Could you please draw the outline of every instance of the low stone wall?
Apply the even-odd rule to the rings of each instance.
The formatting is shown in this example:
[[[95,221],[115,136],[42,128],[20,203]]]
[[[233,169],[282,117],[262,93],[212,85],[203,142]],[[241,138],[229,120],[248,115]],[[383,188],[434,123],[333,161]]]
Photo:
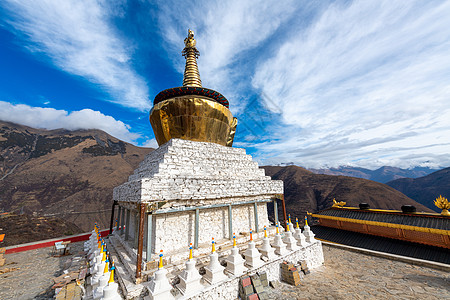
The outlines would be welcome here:
[[[280,264],[284,261],[297,265],[302,261],[306,261],[309,269],[313,269],[322,265],[324,261],[321,241],[315,240],[313,243],[294,251],[290,251],[285,255],[277,257],[264,263],[260,268],[248,269],[247,274],[253,274],[257,272],[266,272],[269,280],[281,280]],[[124,253],[114,253],[116,250],[120,252],[125,251],[125,258],[129,256],[128,252],[133,251],[130,247],[125,247],[114,245],[113,256],[119,259],[117,270],[117,276],[127,279],[128,284],[122,284],[122,280],[119,281],[127,299],[135,299],[142,298],[146,293],[144,289],[150,284],[149,280],[138,285],[131,283],[129,278],[133,278],[135,269],[131,270],[125,265],[135,263],[135,258],[128,261],[123,261]],[[240,276],[233,276],[228,274],[228,279],[213,285],[209,285],[203,281],[203,287],[197,294],[193,294],[190,298],[184,298],[179,294],[175,299],[237,299],[238,295],[239,281]],[[169,273],[168,277],[171,282],[185,268],[184,264],[187,258],[186,250],[185,253],[178,253],[174,255],[165,255],[165,267]],[[209,265],[209,254],[212,249],[202,248],[194,250],[194,256],[198,263],[196,267],[203,266]],[[224,260],[231,252],[231,245],[228,243],[216,245],[220,261]],[[238,246],[241,252],[247,248],[248,244],[248,237],[242,236],[238,239]],[[257,246],[262,242],[263,232],[254,235]],[[144,272],[150,278],[153,274],[155,270]],[[115,243],[119,242],[124,243],[118,238]]]
[[[281,256],[264,264],[261,268],[249,269],[247,273],[252,274],[258,272],[266,272],[269,280],[281,280],[280,264],[284,261],[297,265],[300,261],[305,260],[307,263],[309,268],[312,269],[316,268],[322,265],[324,261],[321,241],[315,241],[314,243],[295,251],[293,251],[284,256]],[[212,286],[208,286],[198,293],[187,299],[198,300],[235,299],[239,298],[238,297],[239,280],[241,276],[233,276],[224,281]]]

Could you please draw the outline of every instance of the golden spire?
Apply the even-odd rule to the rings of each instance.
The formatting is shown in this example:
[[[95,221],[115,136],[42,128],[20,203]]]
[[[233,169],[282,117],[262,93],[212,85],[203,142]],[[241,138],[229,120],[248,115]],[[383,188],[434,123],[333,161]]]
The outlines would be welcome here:
[[[183,86],[187,86],[202,87],[200,76],[196,59],[197,59],[200,54],[196,47],[196,41],[194,38],[194,32],[188,28],[188,37],[184,39],[185,47],[182,52],[182,55],[186,58],[186,62],[183,81]]]

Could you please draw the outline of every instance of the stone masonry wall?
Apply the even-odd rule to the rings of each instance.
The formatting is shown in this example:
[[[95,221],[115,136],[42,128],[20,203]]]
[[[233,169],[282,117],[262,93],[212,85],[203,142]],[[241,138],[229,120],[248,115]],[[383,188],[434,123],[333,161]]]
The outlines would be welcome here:
[[[114,189],[113,197],[115,201],[136,202],[169,201],[212,199],[258,196],[265,195],[269,196],[283,193],[283,185],[282,181],[271,180],[269,176],[265,176],[264,170],[259,168],[257,163],[252,160],[251,156],[246,154],[244,149],[221,146],[213,143],[196,142],[178,139],[173,139],[149,154],[130,177],[128,182]]]
[[[168,254],[175,253],[180,251],[185,252],[190,243],[194,243],[195,219],[195,211],[181,212],[155,215],[155,221],[152,228],[158,228],[152,233],[153,243],[153,254],[162,249]],[[199,215],[199,246],[210,247],[213,236],[217,242],[224,239],[230,239],[229,234],[228,219],[228,207],[200,210]],[[233,231],[238,235],[243,233],[248,234],[251,228],[255,231],[254,207],[252,203],[251,205],[241,205],[232,207],[232,225]],[[257,205],[258,215],[259,231],[262,232],[265,225],[269,226],[266,203],[260,203]]]

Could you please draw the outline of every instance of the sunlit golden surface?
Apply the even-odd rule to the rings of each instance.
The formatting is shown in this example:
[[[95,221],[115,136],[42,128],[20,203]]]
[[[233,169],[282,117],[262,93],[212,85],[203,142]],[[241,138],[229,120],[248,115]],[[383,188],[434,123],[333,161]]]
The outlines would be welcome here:
[[[232,140],[230,142],[230,134],[234,134],[235,127],[233,116],[228,108],[214,101],[196,96],[184,96],[182,97],[177,97],[166,100],[155,105],[150,113],[150,121],[158,144],[161,145],[173,138],[178,138],[195,141],[211,142],[226,146],[231,146]]]

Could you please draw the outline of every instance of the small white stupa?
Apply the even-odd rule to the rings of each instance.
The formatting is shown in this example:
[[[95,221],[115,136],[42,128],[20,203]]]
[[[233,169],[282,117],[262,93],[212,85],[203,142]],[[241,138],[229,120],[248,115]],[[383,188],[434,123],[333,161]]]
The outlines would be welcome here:
[[[291,233],[294,232],[294,226],[292,222],[291,221],[291,217],[289,213],[288,218],[288,223],[287,225],[289,226],[289,230]]]
[[[233,248],[231,249],[231,253],[227,258],[226,260],[227,264],[225,271],[226,272],[236,276],[239,276],[243,274],[247,271],[247,269],[244,265],[245,261],[239,253],[239,248],[237,247],[235,234],[233,232]]]
[[[299,249],[299,247],[297,244],[297,240],[294,238],[290,229],[289,223],[291,223],[290,218],[290,214],[289,216],[289,221],[288,226],[286,226],[287,231],[286,229],[285,235],[283,239],[283,241],[286,245],[287,249],[291,251],[294,251]]]
[[[261,259],[261,254],[256,247],[254,240],[253,242],[252,230],[250,230],[250,241],[249,241],[247,250],[244,253],[245,259],[245,263],[248,267],[253,268],[257,268],[263,265],[264,263]]]
[[[193,257],[192,242],[189,248],[189,257],[188,262],[187,260],[185,264],[186,268],[183,271],[180,276],[180,282],[177,286],[181,293],[186,297],[190,294],[196,293],[203,288],[203,287],[200,281],[202,277],[199,272],[195,267],[196,261]]]
[[[106,287],[104,287],[103,292],[103,300],[122,300],[122,298],[119,293],[118,290],[119,286],[118,285],[114,280],[114,272],[115,268],[114,264],[112,264],[110,272],[110,278]]]
[[[267,229],[265,225],[264,228],[264,234],[263,243],[259,250],[262,255],[263,256],[267,257],[270,260],[277,258],[277,257],[275,254],[275,250],[270,244],[270,240],[267,234]]]
[[[145,300],[159,300],[174,299],[171,293],[172,287],[167,277],[167,271],[163,265],[163,251],[162,249],[159,255],[159,264],[158,269],[155,273],[152,279],[148,288],[149,295],[145,297]]]
[[[102,258],[100,262],[101,263],[96,263],[92,266],[90,270],[91,276],[88,278],[87,283],[93,287],[94,290],[97,287],[98,281],[103,274],[103,271],[105,267],[107,256],[107,254],[106,245],[103,246],[106,247],[102,249],[103,251],[101,252]]]
[[[305,247],[308,245],[306,241],[306,239],[299,226],[298,222],[298,218],[296,218],[296,226],[295,230],[294,237],[297,241],[297,245],[303,248],[304,247]]]
[[[305,224],[303,233],[305,237],[307,243],[313,243],[317,240],[313,237],[316,235],[310,230],[310,227],[308,225],[307,216],[305,216]]]
[[[92,274],[96,273],[97,270],[96,269],[101,262],[103,255],[104,248],[105,244],[104,241],[100,240],[98,242],[98,248],[94,251],[91,253],[89,261],[90,268],[89,269],[90,274]]]
[[[282,256],[288,253],[287,248],[286,250],[286,245],[282,240],[282,238],[279,232],[279,223],[277,223],[276,226],[276,232],[272,246],[275,248],[275,253],[281,256]]]
[[[97,282],[95,290],[93,292],[93,298],[94,300],[101,299],[103,296],[103,290],[107,285],[110,278],[109,264],[110,262],[108,257],[105,262],[105,266],[103,271],[103,275],[99,278],[98,282]]]
[[[84,250],[89,256],[94,250],[95,252],[96,248],[95,246],[98,238],[97,224],[95,222],[94,227],[94,228],[91,233],[89,240],[84,243]]]
[[[218,259],[218,255],[215,249],[215,242],[213,237],[212,239],[212,253],[209,255],[210,259],[209,266],[205,267],[206,273],[203,277],[205,281],[212,285],[224,280],[228,278],[224,273],[225,266],[224,268],[220,263]]]

